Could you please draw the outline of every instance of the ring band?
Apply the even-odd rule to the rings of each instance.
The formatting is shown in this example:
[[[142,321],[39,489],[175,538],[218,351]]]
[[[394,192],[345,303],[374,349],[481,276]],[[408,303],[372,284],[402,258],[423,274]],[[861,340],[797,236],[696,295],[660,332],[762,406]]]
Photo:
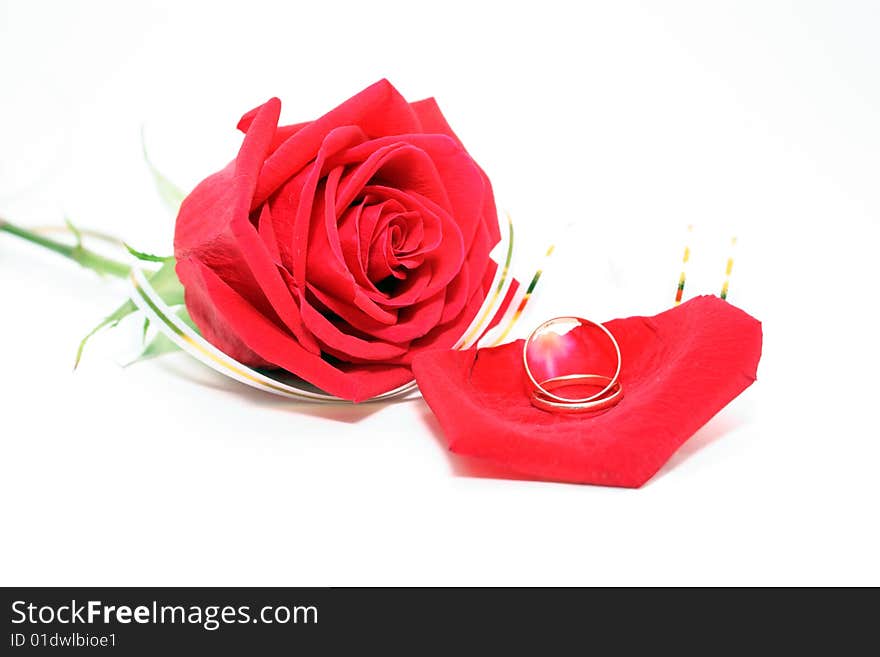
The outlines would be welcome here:
[[[609,408],[617,404],[623,396],[623,390],[619,381],[613,381],[610,377],[592,374],[572,374],[561,376],[553,377],[542,382],[542,390],[553,390],[571,385],[582,384],[587,384],[611,386],[610,394],[600,399],[584,402],[571,401],[561,402],[549,399],[537,389],[533,390],[530,396],[531,404],[542,410],[560,413],[574,413],[595,412]]]
[[[544,397],[547,404],[559,403],[568,405],[575,404],[581,404],[600,400],[615,387],[618,381],[621,369],[621,354],[619,346],[616,340],[609,330],[603,324],[575,316],[564,316],[551,319],[541,324],[530,333],[523,345],[523,362],[525,371],[534,389],[531,399],[535,399],[535,392]],[[554,394],[537,381],[530,369],[527,356],[530,345],[538,332],[556,323],[574,321],[597,327],[608,337],[614,347],[617,359],[617,366],[614,374],[611,378],[601,377],[609,382],[599,393],[583,398],[571,399],[559,396]],[[579,374],[573,376],[588,377],[597,377],[601,375],[587,375]],[[562,379],[562,377],[555,377],[544,382],[545,383]]]

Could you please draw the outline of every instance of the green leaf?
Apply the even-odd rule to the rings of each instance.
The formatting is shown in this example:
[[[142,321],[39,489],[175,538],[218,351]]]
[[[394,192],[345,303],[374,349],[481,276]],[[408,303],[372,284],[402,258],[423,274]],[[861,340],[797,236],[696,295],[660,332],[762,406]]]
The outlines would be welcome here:
[[[78,368],[87,341],[102,329],[108,326],[115,327],[124,318],[137,310],[136,306],[130,300],[126,302],[105,318],[86,335],[79,344],[76,354],[74,369]]]
[[[76,248],[82,248],[83,244],[82,235],[81,231],[74,225],[70,219],[65,217],[65,223],[67,227],[74,236],[76,240]]]
[[[176,216],[183,201],[186,196],[186,194],[159,171],[154,165],[150,159],[147,151],[144,130],[142,125],[141,134],[141,139],[144,159],[151,173],[159,195],[163,202],[172,214]]]
[[[184,289],[175,272],[175,262],[173,258],[164,259],[163,265],[155,272],[151,273],[147,277],[153,287],[164,302],[171,307],[184,305]],[[138,310],[132,301],[128,300],[106,317],[83,338],[77,350],[74,369],[78,366],[87,342],[97,333],[106,327],[115,327],[124,318]]]
[[[172,258],[172,256],[158,256],[139,251],[135,249],[123,241],[123,244],[130,254],[141,261],[158,262],[165,262]]]

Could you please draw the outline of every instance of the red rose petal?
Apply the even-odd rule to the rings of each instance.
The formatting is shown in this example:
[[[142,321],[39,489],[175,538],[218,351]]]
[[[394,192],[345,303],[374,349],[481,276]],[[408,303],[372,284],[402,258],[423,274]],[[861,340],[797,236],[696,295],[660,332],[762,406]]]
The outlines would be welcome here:
[[[175,255],[179,258],[186,257],[194,250],[213,240],[216,235],[226,229],[233,217],[248,216],[250,201],[275,129],[280,110],[280,100],[273,98],[257,109],[250,131],[246,134],[236,160],[224,169],[203,181],[183,202],[175,228]]]
[[[410,106],[420,122],[423,132],[428,133],[442,134],[451,137],[461,146],[461,142],[446,120],[435,99],[433,97],[411,103]]]
[[[309,303],[305,301],[302,305],[303,319],[309,329],[320,342],[325,351],[332,354],[357,354],[359,362],[369,361],[392,362],[405,354],[409,347],[408,343],[395,344],[358,337],[342,331]]]
[[[322,142],[314,163],[310,168],[301,189],[293,221],[293,257],[291,274],[296,285],[301,289],[304,285],[309,254],[308,244],[312,222],[316,191],[321,181],[323,164],[326,158],[362,140],[364,136],[360,130],[352,125],[333,129]],[[321,225],[320,214],[315,224]],[[354,283],[350,273],[347,277]]]
[[[418,353],[441,349],[448,349],[454,346],[464,335],[469,326],[479,311],[490,289],[497,267],[495,261],[490,261],[481,281],[471,296],[462,312],[454,319],[441,325],[439,330],[433,332],[427,336],[413,342],[410,351],[402,362],[411,363],[413,359]]]
[[[277,315],[294,334],[306,349],[316,354],[320,351],[314,339],[304,328],[299,308],[296,304],[290,290],[274,262],[271,252],[254,227],[245,217],[236,217],[231,223],[232,234],[236,239],[244,261],[250,269],[257,283]],[[264,206],[267,213],[269,206]]]
[[[310,382],[328,393],[357,402],[365,400],[404,384],[412,377],[408,368],[392,365],[358,366],[352,369],[338,368],[325,360],[303,349],[295,339],[269,320],[221,280],[212,270],[197,262],[187,262],[182,266],[194,269],[191,277],[200,276],[207,303],[228,325],[231,331],[252,351],[263,361],[284,369]],[[204,336],[215,345],[216,335]]]
[[[234,164],[202,182],[182,205],[175,231],[175,253],[178,260],[177,273],[186,291],[187,306],[192,301],[191,315],[204,332],[217,336],[214,344],[234,356],[247,356],[250,352],[241,348],[241,342],[227,330],[228,324],[215,312],[207,310],[200,278],[191,276],[193,269],[185,264],[191,259],[207,264],[234,290],[247,298],[271,321],[283,322],[300,340],[303,346],[314,353],[320,352],[317,343],[304,329],[298,308],[278,272],[272,254],[251,223],[248,214],[249,197],[253,192],[263,159],[273,135],[280,107],[278,99],[272,99],[258,109]],[[211,323],[223,324],[215,327]]]
[[[428,152],[412,143],[414,135],[406,135],[373,140],[357,145],[328,159],[326,167],[346,166],[351,169],[341,186],[338,200],[339,206],[348,206],[371,180],[376,185],[380,184],[409,192],[416,192],[449,210],[451,206],[443,180],[440,176],[436,164]],[[409,142],[399,141],[405,137]]]
[[[266,161],[253,201],[252,208],[256,208],[284,183],[292,171],[297,171],[309,162],[320,147],[326,135],[336,129],[347,126],[358,126],[368,138],[418,131],[418,120],[408,103],[387,80],[380,80],[318,119],[303,126],[276,148]]]
[[[638,488],[651,478],[682,444],[722,408],[755,381],[762,343],[761,322],[717,297],[702,296],[653,317],[633,317],[605,323],[620,344],[623,361],[621,380],[626,395],[616,407],[597,415],[561,415],[538,410],[530,404],[522,366],[522,340],[494,348],[465,351],[431,351],[416,355],[412,368],[425,399],[438,418],[451,451],[479,458],[542,479]]]
[[[461,146],[461,142],[446,120],[434,98],[430,98],[411,103],[411,107],[418,118],[424,132],[429,133],[443,134],[451,138]],[[496,210],[489,180],[478,164],[485,189],[484,199],[483,216],[496,216]],[[488,226],[493,245],[500,240],[500,228],[497,222],[492,222]]]

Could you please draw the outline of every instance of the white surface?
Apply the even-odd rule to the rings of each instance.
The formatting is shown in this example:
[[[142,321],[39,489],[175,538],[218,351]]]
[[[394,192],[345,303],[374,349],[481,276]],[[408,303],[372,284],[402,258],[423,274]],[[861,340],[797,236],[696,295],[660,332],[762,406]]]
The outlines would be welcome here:
[[[327,3],[94,3],[0,2],[0,213],[24,224],[59,223],[65,213],[84,226],[111,231],[146,249],[168,250],[174,223],[156,198],[138,148],[142,122],[158,166],[187,186],[226,163],[240,143],[233,126],[242,112],[277,94],[289,120],[312,118],[382,76],[412,99],[434,94],[516,220],[519,235],[537,253],[553,235],[561,247],[528,320],[534,323],[559,311],[598,317],[654,313],[671,303],[686,224],[693,223],[703,242],[687,292],[718,292],[726,239],[740,236],[730,299],[765,322],[765,344],[758,382],[696,435],[644,489],[634,491],[505,480],[446,452],[424,402],[337,409],[298,407],[221,379],[179,357],[122,369],[114,363],[133,346],[134,327],[96,339],[77,374],[70,370],[77,340],[120,299],[123,290],[8,236],[0,235],[0,442],[0,584],[880,584],[878,527],[877,324],[880,110],[876,3],[497,3]]]

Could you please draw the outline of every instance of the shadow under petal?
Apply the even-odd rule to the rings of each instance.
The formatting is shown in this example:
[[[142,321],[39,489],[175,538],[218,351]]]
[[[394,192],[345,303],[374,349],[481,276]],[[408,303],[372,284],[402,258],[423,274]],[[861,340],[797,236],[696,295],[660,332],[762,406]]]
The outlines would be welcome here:
[[[660,469],[645,485],[649,485],[654,481],[658,480],[705,448],[746,423],[745,418],[735,413],[721,413],[713,418],[701,428],[676,451]]]
[[[175,376],[186,379],[202,387],[233,394],[247,402],[263,408],[321,418],[351,424],[361,421],[388,406],[420,400],[420,396],[416,395],[378,402],[364,402],[357,404],[343,401],[335,402],[310,402],[291,399],[258,390],[240,382],[222,375],[190,359],[182,360],[170,355],[153,362],[157,365]]]

